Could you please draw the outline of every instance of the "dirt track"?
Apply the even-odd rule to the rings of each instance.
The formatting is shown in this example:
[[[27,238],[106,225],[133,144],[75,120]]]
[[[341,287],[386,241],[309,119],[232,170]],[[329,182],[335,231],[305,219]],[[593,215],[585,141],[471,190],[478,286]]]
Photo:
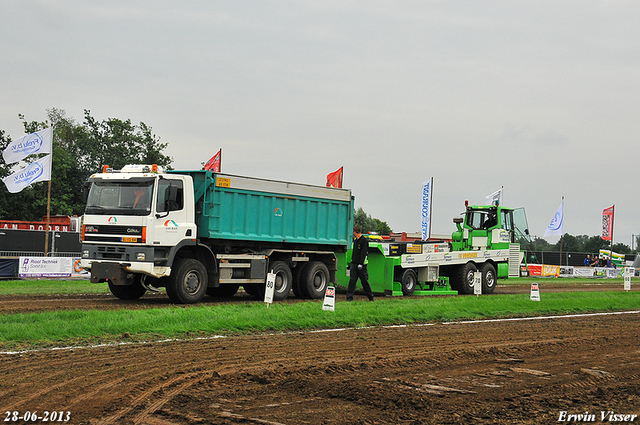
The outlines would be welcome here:
[[[300,424],[341,424],[556,423],[562,415],[595,414],[595,423],[601,423],[601,411],[640,415],[640,313],[516,321],[463,323],[250,336],[124,346],[36,352],[0,356],[0,420],[10,418],[5,411],[69,411],[72,423],[93,424]],[[83,302],[91,308],[141,308],[169,305],[163,297],[151,296],[130,306],[103,295],[87,297]],[[31,298],[29,305],[57,304],[57,308],[78,308],[83,296]],[[20,303],[11,297],[2,297],[3,313],[15,312]],[[497,288],[501,293],[521,289]]]

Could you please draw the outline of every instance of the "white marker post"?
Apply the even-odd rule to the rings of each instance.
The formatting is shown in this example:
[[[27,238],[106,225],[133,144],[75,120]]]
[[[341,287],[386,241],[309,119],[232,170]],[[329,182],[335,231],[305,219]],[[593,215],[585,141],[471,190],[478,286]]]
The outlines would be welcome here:
[[[267,274],[264,302],[267,303],[267,309],[273,301],[275,286],[276,275],[272,272]]]
[[[335,311],[335,288],[336,287],[328,286],[325,293],[324,300],[322,308],[322,310],[331,311]]]
[[[631,289],[631,274],[625,272],[624,277],[624,290],[626,291],[630,291]]]
[[[533,301],[540,301],[540,294],[539,290],[538,283],[532,283],[531,285],[531,289],[530,300]]]
[[[478,296],[482,294],[482,272],[474,272],[474,294]]]

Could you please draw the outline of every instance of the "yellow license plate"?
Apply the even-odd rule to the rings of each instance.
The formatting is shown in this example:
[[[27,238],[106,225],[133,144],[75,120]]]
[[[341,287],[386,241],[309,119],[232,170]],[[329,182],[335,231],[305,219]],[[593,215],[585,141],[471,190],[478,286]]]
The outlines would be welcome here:
[[[122,242],[135,243],[137,242],[138,238],[134,237],[123,237],[122,240]]]
[[[230,180],[229,178],[225,178],[218,176],[216,179],[216,185],[217,187],[230,188]]]

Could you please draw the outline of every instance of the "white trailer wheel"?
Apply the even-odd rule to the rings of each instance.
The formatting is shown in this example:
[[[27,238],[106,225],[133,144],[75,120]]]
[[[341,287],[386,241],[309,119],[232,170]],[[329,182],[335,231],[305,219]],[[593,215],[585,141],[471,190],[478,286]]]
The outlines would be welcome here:
[[[497,282],[496,271],[492,264],[488,263],[484,263],[480,268],[482,275],[482,294],[490,294],[494,292]]]
[[[477,268],[475,264],[470,262],[465,264],[458,267],[456,271],[456,277],[459,290],[461,294],[474,294],[474,273],[477,272]]]
[[[403,295],[408,296],[412,295],[416,288],[418,279],[417,278],[417,273],[412,269],[407,269],[403,271],[401,278],[401,283]]]

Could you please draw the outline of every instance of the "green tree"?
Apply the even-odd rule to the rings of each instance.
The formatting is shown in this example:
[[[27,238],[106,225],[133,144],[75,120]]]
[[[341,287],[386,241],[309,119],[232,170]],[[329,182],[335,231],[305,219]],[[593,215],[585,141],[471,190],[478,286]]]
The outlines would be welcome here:
[[[354,213],[354,225],[358,225],[362,228],[362,233],[365,234],[373,232],[377,233],[381,235],[388,235],[391,233],[391,229],[387,223],[382,221],[378,219],[373,218],[362,209],[360,206]]]
[[[151,128],[142,122],[138,125],[132,124],[130,120],[122,120],[114,118],[99,121],[92,117],[89,110],[84,110],[84,122],[79,124],[67,116],[64,110],[54,108],[47,111],[49,120],[42,122],[28,121],[20,114],[26,134],[54,125],[54,131],[51,194],[51,215],[81,215],[83,211],[83,193],[84,183],[91,174],[99,171],[103,165],[110,165],[117,170],[127,164],[157,164],[168,168],[173,160],[162,153],[168,144],[161,143],[159,138],[153,134]],[[0,218],[34,221],[39,220],[46,214],[47,192],[48,182],[41,182],[32,185],[15,194],[10,194],[3,184],[0,188]],[[0,156],[0,177],[5,177],[11,174],[13,165],[7,165]],[[4,150],[12,140],[0,129],[0,150]]]
[[[598,253],[600,249],[609,249],[610,245],[610,242],[603,240],[601,236],[591,236],[585,244],[583,252],[592,253]]]
[[[629,246],[623,243],[614,243],[612,251],[621,254],[629,254],[633,253],[633,252]]]

